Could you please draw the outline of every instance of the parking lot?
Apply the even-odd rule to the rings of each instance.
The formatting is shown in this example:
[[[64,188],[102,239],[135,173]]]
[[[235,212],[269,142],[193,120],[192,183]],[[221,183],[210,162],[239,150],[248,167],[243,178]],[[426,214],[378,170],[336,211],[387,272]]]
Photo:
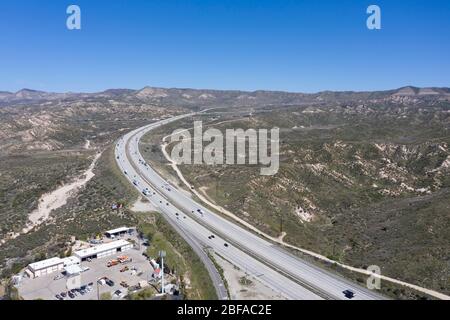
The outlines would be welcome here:
[[[122,293],[121,298],[128,293],[128,289],[121,285],[121,283],[125,284],[130,287],[138,285],[140,281],[146,281],[151,280],[153,269],[148,260],[142,254],[142,250],[132,249],[125,252],[99,259],[95,259],[89,262],[83,262],[81,266],[90,269],[80,274],[80,286],[86,286],[83,294],[78,291],[73,298],[66,295],[68,290],[66,285],[68,280],[66,277],[56,280],[54,279],[62,273],[55,273],[39,278],[32,279],[28,278],[23,279],[18,289],[20,294],[24,299],[29,300],[43,299],[46,300],[57,300],[57,295],[66,294],[65,300],[95,300],[105,293],[110,293],[113,299],[120,299],[113,294],[119,289]],[[121,256],[126,256],[133,260],[125,264],[120,264],[111,267],[107,267],[108,261],[115,259]],[[105,277],[113,281],[115,285],[111,286],[105,283],[97,285],[98,280]],[[123,270],[126,266],[128,270]]]

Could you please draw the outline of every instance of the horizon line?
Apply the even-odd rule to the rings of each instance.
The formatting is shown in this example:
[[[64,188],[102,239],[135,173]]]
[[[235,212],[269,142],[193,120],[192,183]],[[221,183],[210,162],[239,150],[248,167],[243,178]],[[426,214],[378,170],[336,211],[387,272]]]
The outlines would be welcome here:
[[[304,91],[295,91],[275,89],[258,89],[254,90],[236,89],[201,88],[187,87],[168,87],[147,85],[137,89],[122,87],[114,87],[105,89],[98,91],[53,91],[41,90],[24,87],[14,92],[12,91],[6,91],[0,90],[0,93],[16,94],[22,91],[27,91],[40,92],[52,94],[96,94],[105,92],[111,90],[123,90],[140,91],[147,88],[169,90],[185,90],[208,91],[216,91],[225,92],[227,91],[253,93],[260,92],[275,92],[297,94],[317,94],[329,92],[340,93],[348,92],[355,93],[387,92],[399,90],[407,88],[418,89],[450,89],[450,86],[422,86],[406,85],[395,88],[386,89],[356,90],[340,90],[326,89],[312,92]]]

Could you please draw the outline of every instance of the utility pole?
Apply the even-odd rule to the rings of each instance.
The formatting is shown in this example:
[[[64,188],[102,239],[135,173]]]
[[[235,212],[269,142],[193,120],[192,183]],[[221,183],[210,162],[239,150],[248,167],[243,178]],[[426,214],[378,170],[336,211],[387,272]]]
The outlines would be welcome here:
[[[161,259],[161,273],[162,271],[161,278],[161,293],[164,294],[165,292],[164,285],[164,257],[166,256],[166,252],[165,251],[161,251],[160,250],[159,255]]]
[[[97,300],[100,300],[99,287],[99,283],[100,279],[97,279],[96,283],[97,291]]]

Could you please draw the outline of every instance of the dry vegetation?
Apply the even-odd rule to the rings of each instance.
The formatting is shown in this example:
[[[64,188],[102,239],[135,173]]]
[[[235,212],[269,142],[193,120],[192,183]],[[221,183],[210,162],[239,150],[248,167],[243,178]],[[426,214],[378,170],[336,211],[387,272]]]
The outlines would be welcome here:
[[[448,294],[450,289],[449,245],[450,241],[450,151],[450,107],[446,102],[432,105],[416,104],[391,104],[294,106],[257,110],[250,116],[239,115],[204,116],[203,121],[223,131],[228,128],[266,128],[279,127],[281,131],[280,172],[274,177],[260,176],[258,166],[218,166],[180,165],[183,175],[199,190],[203,190],[210,199],[268,233],[277,236],[286,231],[285,241],[320,253],[338,261],[358,267],[381,265],[383,274],[437,290]],[[153,133],[144,140],[141,148],[150,161],[164,164],[159,147],[160,139],[177,128],[192,128],[193,119],[189,119]]]

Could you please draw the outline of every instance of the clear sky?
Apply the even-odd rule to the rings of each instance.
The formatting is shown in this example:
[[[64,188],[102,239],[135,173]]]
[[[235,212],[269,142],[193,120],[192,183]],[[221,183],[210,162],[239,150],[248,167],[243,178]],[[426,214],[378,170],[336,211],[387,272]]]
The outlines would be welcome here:
[[[147,86],[256,90],[265,89],[310,92],[325,90],[367,90],[390,89],[407,85],[424,86],[450,86],[450,0],[373,0],[369,1],[351,0],[176,0],[1,0],[0,5],[0,90],[15,91],[25,87],[39,90],[92,92],[112,88],[128,88],[137,89]],[[71,4],[80,5],[82,12],[82,31],[69,31],[66,27],[66,9]],[[382,12],[382,31],[369,31],[366,26],[366,9],[371,4],[380,5]]]

